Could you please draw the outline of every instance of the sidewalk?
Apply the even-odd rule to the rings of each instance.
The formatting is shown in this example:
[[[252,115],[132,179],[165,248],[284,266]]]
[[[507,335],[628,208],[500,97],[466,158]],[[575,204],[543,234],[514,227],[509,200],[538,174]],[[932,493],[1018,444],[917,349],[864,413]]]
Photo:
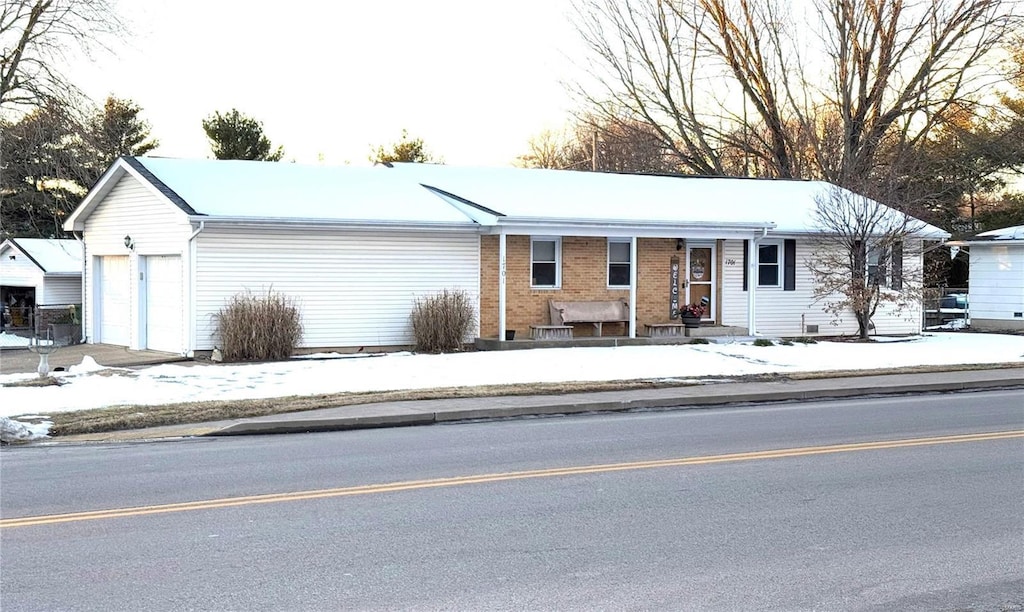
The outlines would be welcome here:
[[[945,392],[977,389],[1024,388],[1024,367],[974,370],[820,378],[771,382],[720,382],[684,387],[555,395],[538,395],[386,402],[234,420],[62,437],[57,440],[68,442],[138,440],[179,437],[275,434],[423,425],[464,420],[669,408],[695,408],[769,401],[789,401],[930,392]]]

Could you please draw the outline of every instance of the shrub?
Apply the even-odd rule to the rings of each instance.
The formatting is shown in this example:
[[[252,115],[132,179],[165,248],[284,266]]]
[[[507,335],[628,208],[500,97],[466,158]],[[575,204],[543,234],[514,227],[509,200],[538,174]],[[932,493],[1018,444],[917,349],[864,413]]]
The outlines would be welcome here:
[[[772,340],[763,338],[759,338],[754,340],[753,345],[761,347],[773,346],[774,344]]]
[[[225,307],[217,313],[216,319],[222,344],[220,348],[223,360],[228,362],[281,360],[292,356],[302,336],[302,326],[299,310],[292,299],[269,290],[266,296],[255,296],[248,292],[234,295]]]
[[[803,336],[801,337],[797,337],[792,339],[793,343],[794,342],[805,344],[815,344],[818,342],[814,338],[810,337]]]
[[[783,339],[778,343],[782,346],[792,346],[795,344],[791,341],[786,339]]]
[[[475,308],[466,291],[446,289],[435,295],[416,300],[411,317],[416,351],[437,353],[460,350],[475,321]]]
[[[702,338],[698,337],[696,338],[690,339],[689,344],[709,344],[709,342],[706,338]]]

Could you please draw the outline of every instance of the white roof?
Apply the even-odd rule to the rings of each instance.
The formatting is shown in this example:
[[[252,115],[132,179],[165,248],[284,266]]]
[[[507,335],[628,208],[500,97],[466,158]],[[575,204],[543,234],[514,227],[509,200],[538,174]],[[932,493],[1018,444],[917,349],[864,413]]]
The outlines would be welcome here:
[[[3,248],[16,248],[29,257],[47,274],[81,274],[83,257],[82,243],[72,239],[51,239],[13,238],[4,242]]]
[[[226,160],[202,160],[137,157],[138,161],[158,179],[177,194],[197,213],[210,216],[373,222],[460,224],[471,225],[471,221],[463,214],[414,182],[398,181],[375,167],[315,166],[285,163]]]
[[[798,234],[816,231],[813,214],[819,200],[836,187],[821,181],[769,180],[734,178],[640,175],[538,169],[470,167],[400,163],[370,167],[318,166],[273,162],[200,160],[138,157],[117,160],[64,225],[69,229],[84,229],[83,220],[123,174],[130,173],[146,181],[186,213],[241,220],[322,221],[407,225],[501,226],[521,233],[577,235],[699,236],[706,238],[755,235],[765,229],[777,234]],[[924,237],[944,239],[949,235],[939,228],[921,223],[916,233]]]
[[[774,226],[774,233],[804,233],[816,231],[813,214],[819,199],[826,198],[835,187],[828,182],[816,181],[600,173],[576,171],[490,167],[474,168],[426,164],[395,163],[393,169],[412,176],[422,183],[454,194],[512,219],[569,219],[599,222],[670,223],[720,225]],[[921,222],[917,234],[944,239],[949,234],[938,228]]]
[[[1024,225],[1023,225],[987,231],[977,235],[976,238],[981,238],[986,241],[993,240],[1024,240]]]

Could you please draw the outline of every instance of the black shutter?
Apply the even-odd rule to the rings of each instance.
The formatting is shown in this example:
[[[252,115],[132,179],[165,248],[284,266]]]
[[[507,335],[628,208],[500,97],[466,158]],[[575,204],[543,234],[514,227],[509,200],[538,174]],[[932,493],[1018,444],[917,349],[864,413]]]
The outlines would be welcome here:
[[[749,261],[748,260],[749,240],[743,240],[743,253],[742,257],[743,267],[743,283],[742,287],[743,291],[747,291],[748,289]]]
[[[892,263],[891,286],[893,290],[901,291],[903,287],[903,242],[896,242],[892,248]]]
[[[796,241],[793,239],[786,239],[784,242],[784,257],[783,261],[784,267],[784,291],[794,291],[796,287]]]

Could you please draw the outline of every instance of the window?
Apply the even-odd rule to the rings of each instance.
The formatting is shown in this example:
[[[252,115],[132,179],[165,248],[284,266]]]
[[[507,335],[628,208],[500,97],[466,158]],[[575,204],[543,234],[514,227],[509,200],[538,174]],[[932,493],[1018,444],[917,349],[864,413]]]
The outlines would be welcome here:
[[[630,269],[631,265],[630,256],[631,246],[629,241],[614,240],[609,240],[608,245],[608,287],[628,287],[630,284]]]
[[[866,253],[866,279],[869,284],[896,290],[903,290],[903,242],[895,242],[891,248],[873,247]]]
[[[867,279],[870,285],[887,286],[886,282],[887,262],[887,254],[885,249],[877,248],[872,248],[867,255]]]
[[[560,238],[531,238],[531,287],[549,287],[554,288],[560,286]]]
[[[781,276],[780,271],[781,267],[780,244],[760,244],[758,251],[758,286],[763,287],[776,287],[780,286],[780,280]]]

